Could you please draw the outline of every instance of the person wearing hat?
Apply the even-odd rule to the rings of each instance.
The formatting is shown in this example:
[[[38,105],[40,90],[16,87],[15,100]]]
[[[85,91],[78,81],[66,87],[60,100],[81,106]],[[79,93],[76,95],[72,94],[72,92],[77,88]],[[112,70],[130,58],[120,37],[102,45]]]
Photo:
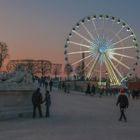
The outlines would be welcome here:
[[[120,95],[118,97],[116,105],[118,106],[119,103],[120,109],[120,116],[119,121],[123,120],[121,119],[124,118],[124,121],[127,122],[127,119],[125,113],[125,109],[128,108],[129,104],[128,98],[125,94],[125,90],[126,89],[122,88],[120,90]]]

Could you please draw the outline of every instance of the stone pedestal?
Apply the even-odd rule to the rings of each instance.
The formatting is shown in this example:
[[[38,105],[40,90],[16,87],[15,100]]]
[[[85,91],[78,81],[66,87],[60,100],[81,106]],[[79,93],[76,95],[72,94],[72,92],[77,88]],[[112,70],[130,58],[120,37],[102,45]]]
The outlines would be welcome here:
[[[32,116],[32,95],[34,90],[10,90],[6,89],[8,90],[0,90],[0,119],[6,119],[18,117]]]

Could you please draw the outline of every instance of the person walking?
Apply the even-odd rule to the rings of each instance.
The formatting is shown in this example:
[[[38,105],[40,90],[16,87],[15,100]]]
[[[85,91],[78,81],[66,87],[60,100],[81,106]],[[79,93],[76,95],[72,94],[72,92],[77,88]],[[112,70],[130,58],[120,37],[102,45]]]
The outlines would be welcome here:
[[[51,101],[51,97],[49,91],[47,89],[45,96],[45,98],[43,102],[45,102],[46,108],[46,115],[44,116],[49,117],[50,117],[50,109]]]
[[[85,91],[86,95],[88,94],[91,94],[91,90],[90,83],[87,84],[86,93]]]
[[[47,91],[48,87],[48,82],[46,78],[45,80],[45,88]]]
[[[52,92],[53,82],[51,79],[49,83],[50,91],[51,92]]]
[[[42,112],[41,108],[42,100],[42,95],[40,91],[40,88],[36,88],[38,89],[33,93],[32,97],[33,111],[33,118],[37,117],[36,116],[36,108],[38,108],[39,114],[41,118],[42,116]]]
[[[128,98],[125,94],[125,89],[121,89],[120,91],[120,95],[118,97],[116,105],[118,106],[119,103],[120,109],[120,116],[119,121],[122,121],[122,118],[124,118],[124,121],[127,122],[127,119],[125,113],[126,108],[128,108],[129,104]]]
[[[94,83],[91,88],[91,95],[95,95],[95,88]]]

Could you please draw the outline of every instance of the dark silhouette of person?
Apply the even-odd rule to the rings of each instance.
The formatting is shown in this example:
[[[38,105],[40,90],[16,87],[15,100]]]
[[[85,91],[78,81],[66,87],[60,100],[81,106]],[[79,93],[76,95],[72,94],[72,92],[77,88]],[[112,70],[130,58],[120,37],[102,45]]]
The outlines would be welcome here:
[[[37,117],[36,116],[36,108],[38,108],[39,114],[41,118],[42,116],[42,112],[41,108],[42,100],[42,95],[40,91],[40,88],[36,88],[38,89],[33,93],[32,97],[33,111],[33,118]]]
[[[90,89],[91,91],[90,83],[87,84],[86,95],[91,93]]]
[[[68,93],[69,95],[70,91],[70,84],[67,80],[65,83],[65,93]]]
[[[120,116],[119,121],[123,120],[121,119],[124,118],[124,121],[127,122],[127,119],[125,113],[125,109],[128,108],[129,104],[128,98],[125,94],[125,89],[121,89],[120,91],[120,95],[118,97],[116,105],[118,105],[119,103],[120,109]]]
[[[94,95],[95,95],[95,88],[94,83],[91,88],[91,94]]]
[[[64,81],[62,87],[63,85],[64,92],[67,93],[67,85],[66,81]]]
[[[62,88],[64,91],[65,87],[65,83],[66,82],[62,81]]]
[[[135,97],[136,93],[135,95],[136,90],[132,90],[132,98],[135,99]]]
[[[101,86],[100,89],[99,93],[99,97],[102,97],[104,93],[105,90],[104,87]]]
[[[38,82],[40,87],[42,86],[42,83],[41,78],[38,78]]]
[[[51,97],[49,91],[47,89],[45,96],[45,98],[43,102],[45,102],[46,108],[46,115],[44,116],[49,117],[50,117],[50,109],[51,101]]]
[[[54,81],[50,80],[49,85],[50,89],[50,93],[52,90],[53,82]]]
[[[48,82],[46,78],[45,83],[45,88],[47,91],[48,87]]]

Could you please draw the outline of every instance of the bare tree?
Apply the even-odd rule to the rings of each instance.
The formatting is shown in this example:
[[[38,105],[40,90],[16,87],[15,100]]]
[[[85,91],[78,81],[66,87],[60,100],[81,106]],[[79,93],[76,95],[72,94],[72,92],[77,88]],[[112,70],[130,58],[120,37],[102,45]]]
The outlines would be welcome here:
[[[0,42],[0,68],[1,68],[3,63],[5,59],[8,55],[8,47],[4,42]]]
[[[56,79],[57,77],[57,76],[61,74],[62,66],[62,64],[52,64],[51,74],[55,76]]]
[[[50,61],[46,60],[34,60],[28,59],[24,59],[22,60],[10,60],[7,65],[6,67],[8,71],[12,71],[16,69],[15,68],[18,66],[16,65],[21,65],[21,63],[23,67],[24,66],[26,71],[30,72],[34,75],[39,75],[44,76],[49,73],[50,75],[51,71],[52,63]]]

